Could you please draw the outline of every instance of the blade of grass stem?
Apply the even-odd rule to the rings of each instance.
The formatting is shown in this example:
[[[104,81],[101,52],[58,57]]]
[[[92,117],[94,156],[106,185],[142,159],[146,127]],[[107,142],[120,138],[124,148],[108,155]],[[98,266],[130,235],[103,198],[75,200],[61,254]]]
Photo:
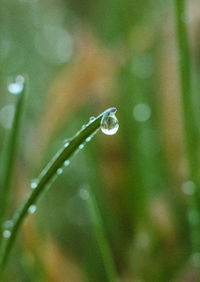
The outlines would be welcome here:
[[[7,261],[8,256],[12,247],[19,229],[24,219],[28,213],[29,207],[36,204],[38,200],[48,187],[48,185],[52,179],[56,176],[57,170],[63,166],[64,162],[70,158],[78,149],[79,151],[79,146],[83,144],[87,138],[95,134],[100,127],[102,117],[106,114],[112,112],[116,112],[116,108],[109,108],[97,117],[92,121],[85,125],[83,129],[76,133],[75,136],[70,139],[70,141],[63,145],[63,146],[55,155],[52,159],[43,170],[39,176],[37,180],[37,184],[35,188],[31,192],[28,196],[23,203],[15,213],[12,220],[12,226],[10,229],[10,234],[9,238],[5,238],[3,242],[0,254],[0,276],[2,272]]]
[[[7,210],[7,208],[9,201],[11,182],[14,164],[15,162],[17,147],[19,134],[21,126],[22,117],[26,88],[24,84],[23,87],[22,93],[18,94],[18,98],[15,111],[12,128],[9,136],[7,146],[5,152],[5,156],[3,168],[2,183],[2,187],[0,195],[0,234],[2,234],[2,226]],[[0,243],[1,241],[1,236],[0,238]]]
[[[182,101],[182,108],[184,128],[185,140],[185,145],[188,163],[189,173],[190,180],[194,182],[197,187],[196,191],[191,197],[189,208],[189,212],[195,213],[195,220],[190,220],[191,232],[191,242],[193,247],[193,251],[200,252],[200,207],[200,195],[199,188],[200,186],[198,174],[199,169],[198,164],[198,136],[197,123],[195,119],[194,113],[194,109],[192,100],[191,79],[191,60],[190,56],[188,39],[186,22],[185,17],[185,0],[174,0],[175,12],[176,28],[178,48],[178,64],[180,76],[181,95]]]
[[[114,261],[113,260],[112,254],[105,232],[104,226],[98,206],[95,198],[92,194],[88,188],[88,194],[87,203],[89,214],[89,215],[91,219],[95,234],[97,242],[98,243],[102,258],[107,276],[109,282],[114,282],[119,281],[117,277],[117,273]]]

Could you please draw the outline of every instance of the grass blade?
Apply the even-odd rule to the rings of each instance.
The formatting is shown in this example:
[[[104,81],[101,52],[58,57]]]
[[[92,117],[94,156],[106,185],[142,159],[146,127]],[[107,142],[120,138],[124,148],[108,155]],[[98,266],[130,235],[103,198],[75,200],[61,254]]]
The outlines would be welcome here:
[[[104,266],[108,280],[110,282],[114,282],[119,281],[117,277],[118,277],[115,265],[113,259],[111,250],[103,227],[104,225],[102,221],[101,215],[95,198],[92,194],[88,188],[88,192],[86,189],[87,195],[87,205],[89,213],[94,230],[97,242],[98,243],[101,254],[103,260]]]
[[[0,256],[0,276],[3,270],[9,254],[14,242],[19,229],[25,217],[27,216],[30,206],[35,205],[40,197],[45,191],[47,189],[48,185],[52,179],[56,176],[58,170],[63,166],[64,162],[70,158],[89,137],[96,133],[96,131],[100,128],[101,122],[102,117],[107,114],[116,112],[116,108],[109,108],[93,120],[84,126],[84,128],[79,131],[75,136],[70,139],[70,141],[63,145],[63,146],[56,154],[53,158],[47,165],[41,173],[38,178],[36,186],[28,196],[24,202],[19,208],[14,215],[12,222],[12,226],[9,231],[10,232],[8,238],[5,238],[2,245]]]
[[[185,144],[186,151],[188,163],[189,173],[190,180],[195,184],[196,188],[195,192],[191,196],[189,207],[189,213],[195,214],[195,220],[189,221],[191,228],[191,243],[193,248],[193,252],[200,252],[200,244],[199,240],[200,232],[200,194],[199,190],[200,186],[199,177],[199,170],[198,147],[198,126],[194,114],[195,113],[192,99],[191,80],[191,60],[190,56],[189,47],[185,14],[185,0],[174,0],[175,10],[176,28],[177,34],[179,71],[180,75],[180,81],[182,101],[183,120],[184,124]]]
[[[12,176],[15,160],[17,148],[19,134],[21,125],[22,115],[24,103],[26,88],[24,84],[23,87],[22,92],[18,94],[18,98],[15,111],[12,128],[10,133],[6,150],[6,153],[4,161],[2,180],[2,187],[0,197],[0,231],[2,231],[2,226],[7,210],[9,199],[11,183]],[[0,240],[1,242],[1,238],[0,236]]]

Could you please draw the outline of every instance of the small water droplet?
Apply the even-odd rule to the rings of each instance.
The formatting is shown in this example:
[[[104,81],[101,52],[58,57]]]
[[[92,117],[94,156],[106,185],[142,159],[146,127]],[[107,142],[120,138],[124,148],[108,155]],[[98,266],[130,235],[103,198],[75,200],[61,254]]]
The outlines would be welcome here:
[[[14,77],[14,80],[8,84],[8,91],[12,94],[16,95],[21,93],[24,87],[24,77],[22,75],[18,75],[15,79]]]
[[[70,161],[69,160],[65,160],[64,162],[64,166],[67,167],[70,163]]]
[[[95,120],[95,118],[96,117],[92,116],[89,118],[89,122],[91,122]]]
[[[83,149],[84,148],[84,144],[80,144],[79,147],[79,149]]]
[[[36,205],[31,205],[28,209],[28,213],[31,214],[33,214],[36,210],[37,209]]]
[[[134,107],[133,111],[133,115],[135,120],[139,122],[144,122],[148,120],[151,116],[151,107],[150,109],[149,105],[145,104],[138,104]]]
[[[79,196],[80,196],[82,200],[87,200],[89,197],[89,193],[86,189],[82,188],[81,188],[79,192]]]
[[[4,230],[3,232],[3,236],[4,238],[8,238],[12,235],[11,234],[10,230]]]
[[[86,125],[82,125],[81,129],[84,130],[86,127]]]
[[[86,138],[86,142],[90,142],[92,138],[92,136],[90,136]]]
[[[36,180],[32,180],[31,183],[31,189],[35,189],[37,187],[38,183],[38,181]]]
[[[69,142],[67,142],[69,141],[65,142],[64,146],[65,148],[69,146]]]
[[[113,135],[118,131],[119,127],[118,119],[116,118],[115,113],[111,112],[112,113],[106,114],[102,117],[101,124],[101,130],[104,134],[109,135]]]
[[[63,169],[62,168],[58,168],[57,171],[57,175],[61,175],[63,173]]]

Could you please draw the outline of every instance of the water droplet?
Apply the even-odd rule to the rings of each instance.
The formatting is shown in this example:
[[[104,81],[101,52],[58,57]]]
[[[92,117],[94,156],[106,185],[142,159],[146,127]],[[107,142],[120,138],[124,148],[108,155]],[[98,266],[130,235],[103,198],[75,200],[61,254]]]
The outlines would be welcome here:
[[[134,107],[133,111],[133,115],[136,121],[143,122],[148,121],[151,116],[151,110],[149,106],[150,105],[144,104],[138,104]]]
[[[86,125],[82,125],[81,129],[84,130],[86,127]]]
[[[113,135],[118,131],[119,127],[118,119],[116,118],[115,113],[111,112],[112,113],[106,114],[102,117],[101,124],[101,130],[104,134],[109,135]]]
[[[8,238],[12,235],[11,234],[10,230],[4,230],[3,232],[3,236],[4,238]]]
[[[57,175],[61,175],[63,173],[63,169],[62,168],[58,168],[57,171]]]
[[[36,210],[37,209],[36,205],[31,205],[28,209],[28,213],[31,214],[33,214]]]
[[[65,160],[64,162],[64,166],[67,167],[70,163],[70,161],[69,160]]]
[[[82,200],[87,200],[89,197],[89,193],[86,189],[82,188],[81,188],[79,192],[79,196],[80,196]]]
[[[83,149],[84,148],[84,144],[80,144],[79,147],[79,149]]]
[[[12,124],[15,112],[15,106],[11,104],[9,104],[5,106],[0,110],[0,124],[6,129],[10,129],[12,126]]]
[[[187,181],[183,183],[181,189],[182,187],[182,190],[185,194],[190,195],[194,194],[196,187],[194,183],[195,182],[188,180],[190,181]]]
[[[89,122],[91,122],[95,120],[95,118],[96,117],[92,116],[89,118]]]
[[[69,146],[69,142],[67,141],[64,145],[65,148]]]
[[[92,138],[92,136],[90,136],[86,138],[86,142],[90,142]]]
[[[37,187],[38,183],[38,181],[36,180],[32,180],[31,183],[31,189],[35,189]]]
[[[22,75],[18,75],[13,81],[8,84],[8,91],[12,94],[16,95],[21,93],[24,87],[24,77]]]

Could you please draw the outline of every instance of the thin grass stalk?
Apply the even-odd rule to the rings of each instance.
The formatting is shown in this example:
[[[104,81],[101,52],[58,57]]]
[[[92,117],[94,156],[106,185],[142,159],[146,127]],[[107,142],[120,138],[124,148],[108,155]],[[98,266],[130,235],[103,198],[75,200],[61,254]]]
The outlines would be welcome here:
[[[73,137],[66,143],[63,146],[56,154],[53,158],[47,165],[44,169],[39,176],[37,180],[37,184],[19,208],[15,213],[12,220],[12,225],[9,231],[10,233],[9,238],[5,238],[2,245],[0,252],[0,277],[2,273],[15,240],[20,227],[28,213],[30,206],[35,205],[41,196],[47,189],[51,183],[51,180],[57,175],[57,171],[63,166],[64,162],[70,158],[79,148],[80,145],[83,145],[87,138],[93,136],[101,126],[101,120],[103,116],[112,112],[116,112],[116,108],[109,108],[92,121],[87,124]]]
[[[2,183],[2,187],[0,195],[0,234],[2,234],[2,226],[6,214],[10,196],[11,181],[15,162],[17,149],[18,141],[21,125],[23,109],[24,105],[25,93],[26,89],[25,85],[23,85],[23,89],[21,93],[18,96],[15,112],[13,122],[6,149],[4,162],[3,167]],[[1,235],[0,237],[0,243],[1,241]]]
[[[97,242],[99,247],[103,262],[106,274],[109,282],[114,282],[119,281],[118,278],[117,272],[110,247],[105,232],[105,230],[100,211],[99,209],[95,198],[89,190],[91,189],[88,189],[87,206],[88,206],[89,216],[90,216]]]
[[[189,205],[189,213],[194,216],[189,222],[191,230],[191,241],[193,249],[193,252],[200,252],[200,196],[200,192],[199,190],[200,186],[198,172],[199,174],[198,145],[198,131],[197,122],[195,119],[193,103],[192,99],[191,66],[191,60],[189,48],[189,44],[187,32],[186,20],[185,1],[183,0],[174,0],[177,41],[178,45],[177,47],[178,55],[178,65],[180,77],[181,94],[182,102],[182,108],[184,128],[185,142],[185,147],[187,156],[190,180],[193,181],[196,186],[196,189],[194,193],[191,197]]]

